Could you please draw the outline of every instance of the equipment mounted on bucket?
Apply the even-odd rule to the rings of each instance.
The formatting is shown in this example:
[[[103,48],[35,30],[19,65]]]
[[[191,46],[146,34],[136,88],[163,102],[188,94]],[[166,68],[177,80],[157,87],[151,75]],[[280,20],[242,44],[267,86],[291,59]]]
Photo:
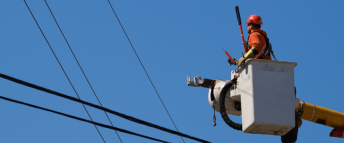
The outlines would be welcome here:
[[[188,77],[187,75],[187,85],[190,86],[197,87],[201,86],[202,87],[209,88],[214,87],[215,83],[215,81],[213,80],[208,79],[204,79],[202,80],[200,76],[198,76],[194,77],[193,83],[191,80],[189,75]]]
[[[235,58],[233,60],[232,58],[228,53],[227,51],[223,49],[228,57],[229,57],[228,63],[231,65],[237,65],[237,62]]]
[[[235,8],[238,22],[240,29],[242,40],[245,54],[248,50],[247,48],[249,47],[246,47],[243,33],[241,20],[239,9],[239,8],[237,5]]]

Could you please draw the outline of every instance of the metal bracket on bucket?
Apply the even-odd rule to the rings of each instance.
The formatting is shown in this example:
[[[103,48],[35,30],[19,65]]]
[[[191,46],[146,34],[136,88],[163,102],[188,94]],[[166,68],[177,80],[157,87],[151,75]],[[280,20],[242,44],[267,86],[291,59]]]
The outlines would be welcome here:
[[[187,85],[190,86],[197,87],[202,86],[200,87],[210,88],[214,87],[215,83],[215,80],[205,79],[201,79],[201,77],[199,76],[194,77],[194,79],[192,82],[190,77],[188,74],[187,79]]]

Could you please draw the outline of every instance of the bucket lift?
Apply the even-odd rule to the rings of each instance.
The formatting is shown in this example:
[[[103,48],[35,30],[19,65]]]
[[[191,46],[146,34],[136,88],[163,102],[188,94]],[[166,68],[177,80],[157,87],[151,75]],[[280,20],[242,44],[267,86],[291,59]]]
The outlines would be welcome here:
[[[207,79],[202,79],[198,75],[192,82],[189,76],[187,76],[187,82],[188,86],[201,87],[209,88],[208,99],[210,104],[213,109],[220,113],[225,122],[234,129],[241,130],[245,133],[276,135],[282,136],[282,143],[292,143],[296,142],[298,129],[301,125],[301,119],[332,127],[334,128],[330,134],[331,137],[337,137],[344,138],[344,113],[339,112],[303,102],[296,97],[296,89],[294,85],[294,68],[297,64],[293,62],[276,61],[256,59],[248,59],[243,66],[231,72],[231,80],[225,80],[217,79],[213,80]],[[242,124],[235,123],[230,120],[227,114],[242,116]]]

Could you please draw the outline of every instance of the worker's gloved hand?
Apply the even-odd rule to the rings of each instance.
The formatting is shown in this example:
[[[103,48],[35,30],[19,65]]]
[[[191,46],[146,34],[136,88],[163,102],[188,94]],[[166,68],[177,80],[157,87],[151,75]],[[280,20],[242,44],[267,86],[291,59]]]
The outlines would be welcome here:
[[[239,59],[238,62],[238,67],[240,67],[245,60],[247,59],[243,57]]]

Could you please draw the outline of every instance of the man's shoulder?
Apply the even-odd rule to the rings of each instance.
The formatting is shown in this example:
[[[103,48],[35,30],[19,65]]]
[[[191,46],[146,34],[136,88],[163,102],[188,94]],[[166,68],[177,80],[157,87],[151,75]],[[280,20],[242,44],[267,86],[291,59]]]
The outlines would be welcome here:
[[[250,34],[249,39],[250,43],[252,41],[254,41],[258,39],[266,41],[265,40],[265,36],[267,36],[266,32],[260,29],[258,29],[254,31]]]
[[[253,31],[253,33],[251,35],[262,35],[263,36],[264,35],[264,36],[267,36],[267,33],[264,31],[260,29],[257,29],[257,30]],[[262,34],[263,34],[263,35]]]
[[[258,32],[254,31],[256,32],[252,32],[250,35],[250,38],[264,36]]]

